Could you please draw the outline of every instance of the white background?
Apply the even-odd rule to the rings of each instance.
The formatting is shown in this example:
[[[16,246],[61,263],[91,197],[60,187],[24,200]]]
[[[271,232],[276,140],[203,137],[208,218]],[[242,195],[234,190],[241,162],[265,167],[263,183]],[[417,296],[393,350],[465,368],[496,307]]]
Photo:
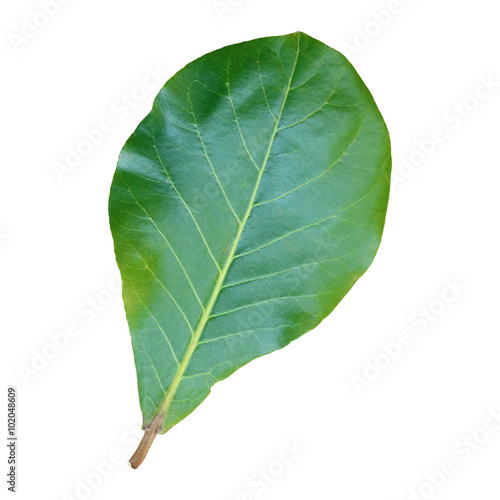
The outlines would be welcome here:
[[[251,0],[193,1],[67,0],[42,28],[25,27],[30,20],[45,21],[38,1],[20,0],[1,4],[2,89],[0,93],[2,156],[0,231],[2,366],[7,368],[2,384],[18,386],[19,462],[18,499],[151,498],[225,500],[270,499],[417,500],[421,498],[461,499],[499,499],[500,427],[490,416],[500,412],[498,220],[500,86],[498,8],[494,1],[368,0]],[[395,177],[383,242],[374,264],[327,320],[285,349],[255,361],[215,387],[210,397],[189,417],[155,443],[142,467],[135,472],[125,465],[137,442],[141,422],[130,339],[118,287],[107,213],[108,192],[119,150],[149,109],[163,82],[191,60],[219,47],[257,37],[290,33],[299,29],[347,54],[372,92],[391,132]],[[112,129],[73,170],[58,178],[53,164],[64,163],[68,147],[76,147],[105,118]],[[393,359],[387,358],[381,345],[393,342],[406,331],[410,344],[394,350]],[[454,472],[446,477],[434,473],[439,489],[426,481],[445,461]],[[159,80],[142,86],[148,71],[160,71]],[[285,442],[300,449],[295,457],[283,453]],[[358,392],[353,382],[369,375]],[[427,153],[418,153],[417,140],[423,142]],[[72,338],[60,332],[77,326]],[[480,81],[496,82],[489,91]],[[57,333],[61,348],[53,347]]]

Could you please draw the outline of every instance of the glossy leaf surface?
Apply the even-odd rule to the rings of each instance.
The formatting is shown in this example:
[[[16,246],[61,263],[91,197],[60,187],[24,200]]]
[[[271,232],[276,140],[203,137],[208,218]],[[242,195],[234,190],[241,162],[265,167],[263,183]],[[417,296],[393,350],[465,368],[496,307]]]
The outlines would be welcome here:
[[[319,324],[335,307],[371,263],[381,240],[388,198],[391,159],[388,131],[371,95],[350,63],[338,52],[301,32],[285,36],[264,38],[226,47],[197,59],[168,81],[157,97],[152,110],[124,146],[113,181],[110,199],[110,219],[116,255],[123,281],[123,295],[133,345],[144,424],[146,428],[157,414],[162,416],[161,432],[165,432],[195,409],[210,392],[210,387],[253,359],[281,348]]]

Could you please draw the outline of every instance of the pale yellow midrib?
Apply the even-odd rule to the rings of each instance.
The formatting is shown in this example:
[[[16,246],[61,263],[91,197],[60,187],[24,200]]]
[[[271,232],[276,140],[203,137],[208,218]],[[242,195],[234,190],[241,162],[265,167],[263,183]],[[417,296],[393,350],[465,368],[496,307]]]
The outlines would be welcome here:
[[[295,61],[282,104],[264,160],[257,179],[255,187],[244,217],[241,221],[230,252],[223,268],[220,274],[209,302],[203,313],[197,328],[194,333],[182,362],[181,362],[160,406],[155,415],[163,413],[165,418],[173,401],[179,385],[182,380],[185,371],[197,346],[199,340],[210,317],[211,312],[218,297],[227,273],[232,262],[242,233],[246,223],[252,211],[255,199],[260,183],[263,174],[276,136],[283,111],[287,100],[298,59],[300,43],[300,32],[297,41],[297,52]]]

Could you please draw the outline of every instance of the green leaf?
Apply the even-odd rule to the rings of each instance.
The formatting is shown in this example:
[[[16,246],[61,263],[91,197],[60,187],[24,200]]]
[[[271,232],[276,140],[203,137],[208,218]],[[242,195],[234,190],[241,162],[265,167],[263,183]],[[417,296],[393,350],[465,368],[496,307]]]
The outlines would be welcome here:
[[[163,433],[190,414],[209,394],[211,386],[252,360],[283,347],[320,323],[335,307],[372,262],[381,239],[388,200],[391,158],[388,131],[371,95],[351,64],[338,52],[301,32],[283,36],[264,38],[226,47],[195,60],[170,79],[159,93],[150,112],[123,147],[112,184],[109,208],[116,255],[123,281],[123,295],[133,346],[145,429],[155,419],[157,431]]]

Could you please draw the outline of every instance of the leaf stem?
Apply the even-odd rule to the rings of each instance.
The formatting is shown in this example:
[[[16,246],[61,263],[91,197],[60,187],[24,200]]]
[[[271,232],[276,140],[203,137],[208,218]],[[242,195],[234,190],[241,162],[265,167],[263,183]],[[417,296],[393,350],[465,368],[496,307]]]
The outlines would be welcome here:
[[[265,157],[262,166],[259,171],[254,189],[243,219],[238,219],[239,227],[228,256],[218,278],[208,304],[205,309],[195,330],[185,355],[171,383],[159,408],[159,413],[155,416],[150,425],[146,428],[144,436],[129,463],[135,470],[144,460],[153,442],[174,399],[176,392],[193,354],[197,347],[200,338],[208,321],[223,284],[229,268],[235,257],[236,251],[243,231],[252,211],[259,186],[274,142],[289,93],[296,68],[300,50],[300,32],[297,41],[297,52],[292,72],[283,99],[280,112],[275,124]]]
[[[130,459],[129,464],[133,469],[137,469],[141,465],[145,458],[149,450],[161,427],[165,414],[163,413],[158,413],[154,418],[149,426],[145,429],[145,433],[136,450]]]

